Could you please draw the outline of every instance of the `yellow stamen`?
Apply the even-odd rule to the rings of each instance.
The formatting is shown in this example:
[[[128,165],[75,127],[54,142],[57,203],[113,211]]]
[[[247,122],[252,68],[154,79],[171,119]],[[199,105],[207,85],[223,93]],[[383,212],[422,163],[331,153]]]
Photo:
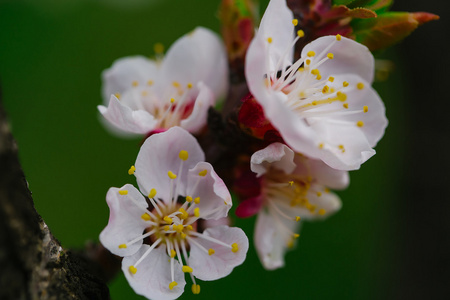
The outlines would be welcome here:
[[[308,51],[307,54],[308,57],[312,57],[315,56],[315,52],[313,51]]]
[[[206,176],[207,172],[206,168],[205,170],[202,171],[198,173],[198,175],[203,177]]]
[[[348,103],[344,103],[343,106],[344,108],[348,109],[349,106]]]
[[[328,53],[327,56],[329,59],[333,59],[334,58],[334,54],[332,53]]]
[[[359,121],[356,123],[358,127],[363,127],[364,126],[364,122],[363,121]]]
[[[133,81],[132,84],[133,87],[137,87],[139,85],[138,81]]]
[[[186,273],[192,273],[193,271],[193,269],[189,266],[183,266],[182,269],[183,272]]]
[[[303,30],[298,30],[297,33],[297,35],[301,38],[305,36],[305,34]]]
[[[164,47],[162,43],[155,43],[154,47],[154,51],[156,54],[160,54],[163,53],[164,49]]]
[[[317,69],[313,69],[311,72],[311,74],[315,75],[319,75],[320,73],[321,72]]]
[[[171,171],[170,172],[169,170],[168,175],[170,179],[176,179],[177,177],[178,176]]]
[[[324,215],[326,213],[325,209],[320,209],[318,212],[319,215]]]
[[[170,100],[171,103],[174,103],[175,101],[174,97],[173,99],[172,97]]]
[[[323,79],[321,78],[323,77],[319,74],[320,75],[317,75],[316,79],[319,80]]]
[[[141,218],[146,221],[150,221],[151,219],[150,215],[147,213],[143,213],[145,214],[141,215]]]
[[[322,194],[319,190],[316,194],[319,198]]]
[[[342,144],[337,147],[342,151],[343,154],[345,151],[345,149],[343,145]]]
[[[334,82],[334,77],[330,76],[328,80],[331,82]]]
[[[336,35],[336,40],[339,41],[342,39],[341,35],[339,34]]]
[[[273,41],[271,37],[269,37],[268,36],[267,41],[269,44],[273,42],[271,41]]]
[[[322,94],[323,92],[324,94],[329,92],[329,87],[326,85],[325,85],[322,90]]]
[[[343,82],[343,87],[346,87],[350,84],[346,81]]]
[[[192,225],[188,225],[187,224],[186,229],[191,230],[193,230],[193,226]]]
[[[119,194],[122,195],[127,195],[128,194],[128,190],[119,190]]]
[[[295,219],[296,223],[297,222],[301,220],[301,217],[300,216],[296,216]]]
[[[121,96],[121,94],[119,93],[115,93],[114,95],[116,98],[120,100]]]
[[[304,67],[300,67],[298,70],[298,72],[303,72],[304,71]]]
[[[195,294],[199,294],[200,292],[200,286],[197,284],[193,284],[192,287],[192,293]]]
[[[199,207],[197,207],[194,209],[194,213],[195,217],[199,217],[200,215],[200,211]]]
[[[136,274],[137,270],[137,268],[133,266],[130,266],[129,268],[129,272],[132,274]]]
[[[318,149],[323,149],[324,145],[323,143],[320,143],[318,147],[320,148]]]
[[[181,233],[181,238],[184,239],[186,238],[186,234],[185,233]]]
[[[170,253],[170,257],[173,258],[176,256],[176,251],[173,249],[171,249]]]
[[[215,252],[215,250],[211,248],[208,250],[208,253],[210,256],[214,254]]]
[[[129,170],[128,171],[129,176],[130,175],[134,174],[135,170],[136,170],[135,166],[131,166]]]
[[[346,94],[339,91],[338,93],[337,91],[337,95],[336,93],[338,100],[339,100],[343,102],[347,100],[347,96]]]
[[[177,287],[178,283],[174,281],[169,284],[169,289],[172,290],[176,285]]]
[[[165,216],[163,219],[164,221],[171,224],[172,223],[173,223],[172,217],[171,219],[169,216]]]
[[[308,65],[312,62],[311,61],[310,59],[306,59],[305,61],[306,65]]]
[[[363,109],[364,114],[365,113],[368,112],[368,106],[364,106]]]
[[[172,84],[175,88],[179,88],[181,86],[179,82],[175,81],[173,81]]]
[[[361,90],[362,89],[364,88],[364,84],[361,82],[360,81],[357,85],[357,88]]]
[[[186,199],[186,200],[188,203],[192,202],[193,198],[191,196],[187,196]]]
[[[188,218],[188,214],[182,207],[181,209],[180,207],[179,212],[181,212],[180,220],[181,219],[186,219]]]
[[[231,248],[232,252],[236,253],[239,249],[238,244],[236,243],[234,243],[231,245],[232,249]]]
[[[299,236],[301,235],[297,234],[292,235],[295,237],[293,238],[296,238],[301,237]]]
[[[147,83],[148,86],[154,85],[152,84],[154,83],[153,80],[148,80]]]
[[[293,19],[292,22],[293,25],[296,26],[298,25],[298,19]]]
[[[155,197],[157,193],[156,189],[152,188],[148,196],[150,199],[151,199]]]
[[[127,245],[125,244],[120,244],[118,247],[118,248],[123,249],[127,248]]]
[[[290,181],[288,182],[290,186],[293,186],[294,182],[295,181]]]
[[[184,161],[186,161],[188,159],[189,155],[187,151],[183,150],[182,149],[179,153],[179,158]]]
[[[169,231],[171,227],[170,225],[165,225],[164,228],[165,231]]]
[[[187,86],[188,89],[190,89],[194,86],[193,85],[192,83],[188,83]]]
[[[199,204],[200,202],[200,197],[196,197],[194,200],[195,205],[196,204]]]

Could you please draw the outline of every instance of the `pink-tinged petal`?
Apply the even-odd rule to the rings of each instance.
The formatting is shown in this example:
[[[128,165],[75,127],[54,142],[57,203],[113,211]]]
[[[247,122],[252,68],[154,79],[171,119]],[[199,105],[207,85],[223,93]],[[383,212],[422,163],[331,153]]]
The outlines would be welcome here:
[[[168,84],[172,84],[176,80],[183,88],[189,83],[194,84],[200,82],[204,82],[212,91],[216,99],[224,96],[227,90],[228,84],[228,64],[224,45],[217,35],[206,28],[198,27],[176,41],[167,52],[161,67],[161,72],[162,80]]]
[[[188,170],[194,167],[199,162],[204,160],[204,154],[200,146],[195,138],[185,130],[180,127],[173,127],[165,132],[152,135],[145,141],[140,150],[135,165],[136,169],[135,174],[140,190],[144,195],[148,195],[153,187],[157,192],[156,197],[165,201],[170,201],[170,185],[171,180],[177,185],[178,192],[185,193],[186,189]],[[188,151],[188,158],[183,162],[179,156],[181,150]],[[169,179],[168,172],[170,171],[177,175],[176,179]],[[183,163],[182,172],[179,173],[180,163]]]
[[[186,282],[181,267],[178,262],[174,262],[174,281],[178,283],[171,291],[168,285],[172,282],[171,273],[170,259],[166,252],[166,246],[163,244],[152,250],[136,268],[137,269],[135,274],[130,273],[129,267],[134,265],[144,254],[150,247],[149,245],[142,245],[138,252],[132,256],[125,257],[122,262],[122,269],[130,285],[137,294],[142,295],[150,299],[158,299],[162,300],[169,299],[176,299],[183,293]]]
[[[254,240],[255,246],[260,260],[264,268],[268,270],[274,270],[283,267],[285,264],[284,256],[290,243],[296,244],[292,236],[287,230],[288,229],[294,233],[299,233],[300,223],[292,220],[282,219],[280,216],[278,219],[268,212],[262,209],[258,215],[255,227]]]
[[[220,227],[209,228],[204,231],[203,234],[230,245],[236,243],[238,247],[237,251],[233,252],[231,248],[200,238],[196,238],[195,241],[205,249],[202,249],[194,243],[190,243],[191,249],[189,261],[189,265],[193,268],[193,275],[201,280],[209,281],[225,277],[230,274],[235,267],[241,265],[245,260],[249,245],[248,238],[240,228],[224,226],[218,226]],[[210,255],[203,250],[214,249],[214,254]]]
[[[148,205],[147,204],[144,198],[136,188],[129,184],[128,184],[120,188],[110,188],[106,196],[106,200],[110,210],[110,217],[107,225],[100,235],[100,241],[104,247],[114,254],[120,256],[128,256],[136,253],[142,244],[142,240],[139,241],[125,247],[119,248],[119,245],[125,244],[142,235],[145,229],[148,225],[141,217]],[[125,190],[129,192],[125,195],[119,194],[119,190]]]
[[[231,196],[225,184],[219,176],[215,172],[210,164],[205,162],[199,162],[196,166],[189,171],[187,179],[187,192],[186,196],[190,196],[193,198],[200,197],[200,203],[195,205],[200,209],[200,217],[203,219],[219,219],[227,216],[228,212],[232,205]]]
[[[309,176],[315,180],[319,184],[327,187],[333,189],[345,189],[349,184],[349,176],[347,171],[337,170],[332,168],[320,160],[310,159],[302,155],[297,155],[294,160],[297,166],[297,167],[293,173],[302,177],[306,178]]]
[[[143,110],[138,110],[134,111],[129,107],[120,103],[120,101],[112,94],[108,107],[102,106],[103,105],[98,106],[98,109],[105,119],[109,121],[116,129],[122,133],[126,133],[143,134],[147,133],[156,128],[157,122],[153,116],[147,112]]]
[[[148,81],[158,79],[157,73],[158,71],[158,65],[153,61],[142,56],[133,56],[131,57],[126,57],[116,60],[110,68],[103,71],[102,76],[103,83],[102,92],[104,103],[107,103],[111,95],[117,93],[122,94],[129,89],[133,88],[135,86],[142,86],[147,85]]]
[[[282,60],[282,64],[279,64],[279,68],[282,69],[292,63],[293,51],[293,47],[290,47],[294,39],[294,27],[292,23],[293,17],[293,13],[287,6],[285,0],[274,0],[270,1],[261,21],[260,26],[255,36],[254,40],[259,40],[259,43],[251,44],[249,48],[254,47],[263,46],[257,50],[266,54],[266,58],[262,61],[264,66],[265,65],[264,61],[270,59],[269,64],[270,69],[275,72],[279,61]],[[248,60],[249,55],[247,55]]]
[[[292,173],[296,166],[294,162],[294,152],[290,148],[283,144],[279,143],[273,143],[265,148],[254,153],[251,157],[251,170],[257,174],[257,177],[259,177],[266,173],[270,168],[278,169],[282,171],[287,174]]]
[[[224,217],[217,220],[212,219],[204,220],[203,221],[202,219],[204,228],[211,228],[219,226],[229,226],[231,225],[231,221],[229,217]]]
[[[188,131],[192,133],[197,133],[204,128],[207,122],[208,110],[214,103],[215,99],[213,94],[209,88],[204,84],[201,81],[198,85],[199,91],[194,104],[193,110],[189,116],[181,121],[180,126]]]
[[[346,74],[353,74],[358,75],[366,81],[372,84],[374,73],[374,58],[370,51],[367,47],[348,38],[342,37],[340,41],[336,41],[336,36],[325,36],[317,39],[305,46],[302,51],[301,57],[307,57],[307,53],[310,51],[314,51],[316,53],[317,57],[312,60],[311,67],[314,68],[314,59],[318,61],[330,53],[334,54],[334,58],[327,61],[318,67],[323,78],[326,78],[331,75]],[[323,57],[318,57],[332,42],[334,44],[325,52]]]
[[[261,210],[263,202],[263,199],[260,194],[259,196],[253,197],[245,200],[240,203],[236,209],[235,214],[240,218],[246,218],[255,215]]]

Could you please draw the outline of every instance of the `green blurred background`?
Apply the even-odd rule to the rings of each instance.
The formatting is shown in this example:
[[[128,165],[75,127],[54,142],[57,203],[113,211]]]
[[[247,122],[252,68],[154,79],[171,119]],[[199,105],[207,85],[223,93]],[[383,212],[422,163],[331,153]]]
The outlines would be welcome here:
[[[115,60],[123,56],[140,54],[152,56],[154,43],[161,42],[167,47],[180,36],[198,26],[204,26],[218,32],[220,27],[217,15],[220,0],[132,0],[8,1],[0,0],[0,79],[4,102],[20,152],[20,157],[38,211],[65,248],[81,248],[88,239],[98,241],[98,235],[107,223],[109,213],[104,197],[109,187],[136,182],[126,173],[138,153],[140,140],[123,140],[110,135],[100,123],[96,107],[100,102],[100,73]],[[191,295],[189,279],[184,298],[211,299],[271,298],[286,299],[342,299],[419,298],[423,295],[449,295],[448,256],[448,197],[442,192],[448,183],[448,154],[439,150],[448,148],[448,123],[440,105],[444,98],[442,78],[422,66],[424,59],[445,54],[439,44],[428,44],[428,52],[417,50],[429,40],[439,43],[439,39],[432,39],[431,35],[436,32],[449,33],[444,19],[438,24],[427,24],[403,44],[378,55],[395,61],[395,68],[388,81],[375,83],[375,87],[385,102],[390,123],[385,136],[376,149],[378,153],[365,164],[360,171],[351,172],[351,187],[340,193],[343,201],[343,210],[324,222],[308,223],[304,225],[297,249],[287,254],[285,268],[271,272],[262,270],[252,244],[245,264],[235,269],[231,275],[218,281],[201,283],[202,291],[198,296]],[[143,299],[134,293],[121,273],[110,285],[111,299]],[[398,9],[443,12],[436,2],[397,1]],[[254,219],[235,221],[252,236]],[[415,89],[426,91],[430,97],[419,98]],[[420,259],[434,257],[436,266]],[[413,192],[420,184],[424,195]],[[436,66],[448,63],[448,58],[443,58]],[[432,173],[437,164],[442,172]],[[262,11],[269,1],[261,1]],[[436,132],[431,122],[440,126]],[[425,85],[429,79],[434,86]],[[429,115],[422,115],[429,107]],[[428,281],[435,285],[427,288]],[[429,181],[436,186],[427,187]],[[428,131],[436,135],[430,138]]]

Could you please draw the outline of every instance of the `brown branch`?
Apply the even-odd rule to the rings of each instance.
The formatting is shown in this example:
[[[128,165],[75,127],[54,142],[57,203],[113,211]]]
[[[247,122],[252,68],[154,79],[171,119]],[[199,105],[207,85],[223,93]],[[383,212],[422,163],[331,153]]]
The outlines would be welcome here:
[[[97,264],[92,262],[86,255],[77,254],[62,248],[59,242],[51,233],[41,216],[36,212],[28,185],[18,159],[18,152],[17,145],[12,136],[0,98],[0,271],[0,299],[109,299],[109,290],[96,270],[100,269]]]

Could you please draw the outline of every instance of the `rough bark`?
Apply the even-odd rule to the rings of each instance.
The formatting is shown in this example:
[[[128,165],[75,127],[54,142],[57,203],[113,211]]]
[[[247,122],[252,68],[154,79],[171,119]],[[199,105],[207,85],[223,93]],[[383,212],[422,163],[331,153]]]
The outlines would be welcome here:
[[[90,256],[96,256],[95,251],[75,253],[62,248],[58,240],[54,237],[42,218],[35,209],[31,193],[18,159],[18,147],[12,136],[1,101],[1,92],[0,95],[0,271],[0,299],[99,299],[109,299],[109,291],[102,278],[101,269],[98,263],[92,263]]]

